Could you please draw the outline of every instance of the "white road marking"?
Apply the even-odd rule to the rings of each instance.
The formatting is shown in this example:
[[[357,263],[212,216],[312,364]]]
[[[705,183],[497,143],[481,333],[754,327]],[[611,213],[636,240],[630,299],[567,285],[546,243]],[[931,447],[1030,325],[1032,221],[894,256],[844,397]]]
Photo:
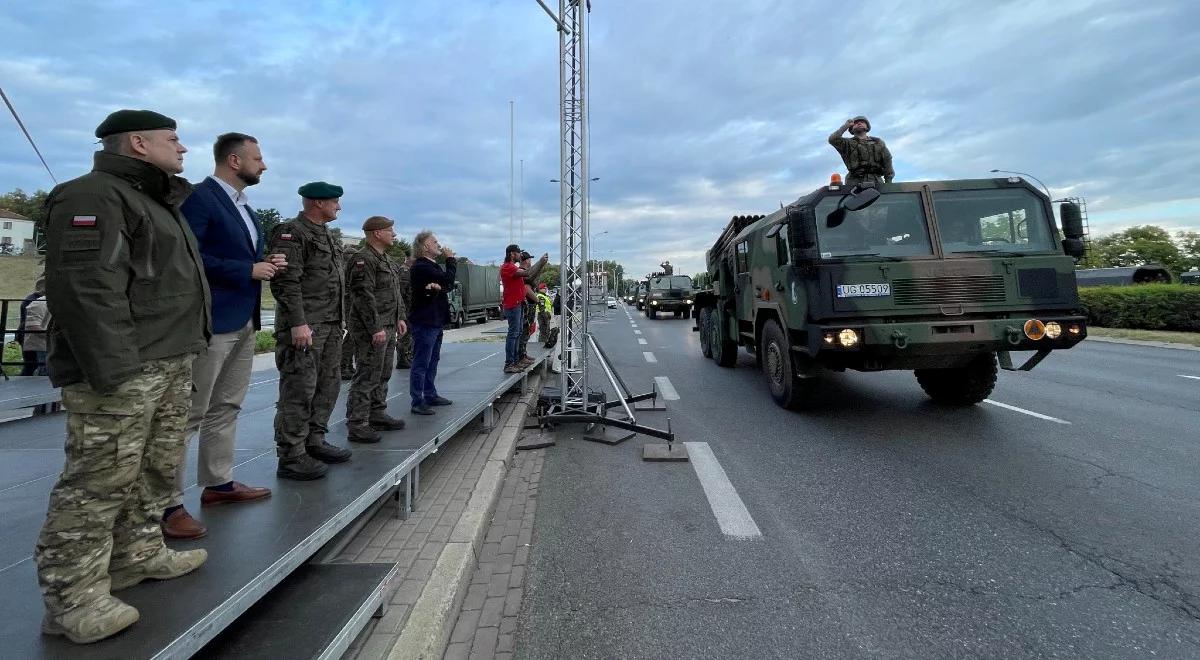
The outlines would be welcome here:
[[[646,339],[642,338],[640,338],[639,337],[638,342],[641,345],[645,345],[648,343]]]
[[[655,355],[651,352],[643,352],[643,355],[647,363],[657,363],[658,361]]]
[[[638,328],[637,324],[632,322],[631,327],[635,329]]]
[[[1200,376],[1196,376],[1179,374],[1178,376],[1184,378],[1189,379],[1200,380]]]
[[[761,537],[762,533],[755,522],[709,446],[707,442],[684,442],[689,458],[723,534],[734,539],[748,539]]]
[[[1061,424],[1071,425],[1071,422],[1025,409],[985,398],[984,402],[995,406],[1024,414],[1037,418]]]
[[[664,399],[669,400],[679,400],[680,396],[676,390],[668,377],[663,376],[659,376],[654,378],[659,390],[662,394]]]
[[[634,330],[634,334],[637,335],[641,335],[643,331],[639,330]]]

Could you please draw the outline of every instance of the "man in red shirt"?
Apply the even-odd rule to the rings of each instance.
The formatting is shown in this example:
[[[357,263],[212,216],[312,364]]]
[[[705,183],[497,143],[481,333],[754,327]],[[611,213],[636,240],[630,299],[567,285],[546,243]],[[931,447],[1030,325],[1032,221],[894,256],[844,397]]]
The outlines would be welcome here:
[[[522,251],[518,245],[510,244],[506,249],[505,263],[501,266],[500,275],[503,289],[502,304],[504,315],[508,323],[506,342],[506,359],[504,369],[504,373],[519,373],[522,368],[519,364],[520,344],[524,334],[522,307],[525,295],[525,279],[528,275],[528,270],[521,268],[519,264]],[[541,261],[548,261],[548,254],[543,254]]]

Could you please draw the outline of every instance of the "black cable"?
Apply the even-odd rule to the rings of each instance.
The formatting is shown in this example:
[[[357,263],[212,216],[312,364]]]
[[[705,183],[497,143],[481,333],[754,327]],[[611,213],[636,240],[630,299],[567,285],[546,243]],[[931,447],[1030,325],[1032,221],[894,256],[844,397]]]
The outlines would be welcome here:
[[[14,107],[1,87],[0,87],[0,96],[10,111],[15,120],[42,163],[54,183],[58,183],[47,163]]]

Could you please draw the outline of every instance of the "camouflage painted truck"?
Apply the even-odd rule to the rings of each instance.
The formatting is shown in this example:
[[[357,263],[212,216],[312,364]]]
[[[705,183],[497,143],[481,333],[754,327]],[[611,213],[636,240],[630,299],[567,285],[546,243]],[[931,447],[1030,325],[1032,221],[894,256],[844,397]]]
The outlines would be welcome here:
[[[643,303],[645,316],[650,319],[656,319],[659,313],[670,312],[677,318],[682,317],[687,318],[691,315],[694,302],[694,287],[691,278],[685,275],[670,275],[663,273],[656,273],[648,278],[645,298]]]
[[[1069,349],[1085,338],[1087,330],[1077,297],[1073,262],[1084,254],[1083,231],[1078,206],[1062,203],[1063,239],[1055,225],[1051,200],[1019,177],[995,179],[907,182],[858,189],[831,183],[766,216],[735,216],[706,255],[713,289],[696,293],[695,316],[703,353],[725,368],[735,366],[739,345],[752,352],[764,372],[771,395],[784,408],[802,407],[819,387],[821,374],[832,371],[913,370],[920,387],[937,403],[972,405],[988,397],[996,382],[998,364],[1006,370],[1030,370],[1054,350]],[[1036,351],[1023,365],[1014,368],[1010,351]]]

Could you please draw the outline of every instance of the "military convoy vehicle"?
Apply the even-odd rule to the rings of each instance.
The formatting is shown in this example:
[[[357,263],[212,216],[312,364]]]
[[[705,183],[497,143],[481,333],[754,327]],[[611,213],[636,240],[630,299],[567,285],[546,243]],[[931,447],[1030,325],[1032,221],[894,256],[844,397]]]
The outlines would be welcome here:
[[[488,318],[501,318],[501,287],[498,266],[488,266],[462,261],[457,266],[456,287],[448,293],[451,316],[451,324],[456,328],[460,328],[470,319],[482,325]]]
[[[648,286],[648,280],[641,280],[638,284],[635,294],[635,303],[636,309],[640,311],[644,309],[645,300]]]
[[[1030,370],[1054,350],[1069,349],[1086,337],[1087,329],[1077,296],[1073,262],[1085,252],[1079,207],[1069,201],[1060,207],[1064,238],[1060,238],[1049,198],[1019,177],[993,179],[910,182],[851,188],[835,181],[770,214],[734,217],[706,255],[713,288],[696,294],[694,306],[702,353],[724,367],[735,366],[739,345],[753,352],[764,372],[771,395],[781,407],[802,408],[819,388],[821,374],[832,371],[913,370],[920,386],[936,402],[957,405],[977,404],[989,395],[997,381],[997,363],[1006,370]],[[1023,365],[1014,368],[1010,351],[1036,351]]]
[[[672,312],[676,318],[681,317],[687,318],[691,316],[694,299],[694,288],[691,278],[685,275],[670,275],[663,273],[656,273],[648,278],[645,299],[643,304],[645,316],[655,320],[660,312]]]

